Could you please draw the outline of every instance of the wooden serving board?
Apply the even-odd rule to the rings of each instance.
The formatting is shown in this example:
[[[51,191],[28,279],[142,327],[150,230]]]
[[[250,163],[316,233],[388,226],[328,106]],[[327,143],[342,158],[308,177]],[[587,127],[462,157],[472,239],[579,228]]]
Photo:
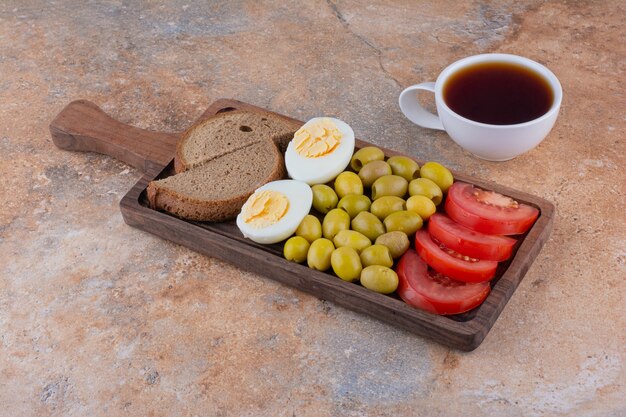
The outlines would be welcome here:
[[[124,220],[128,224],[199,252],[231,263],[243,269],[260,274],[347,308],[370,316],[457,349],[469,351],[477,348],[486,336],[549,236],[555,215],[554,205],[541,198],[453,171],[456,179],[507,195],[521,202],[537,207],[541,213],[533,227],[518,240],[513,257],[499,265],[496,276],[491,282],[492,290],[484,303],[470,312],[454,316],[439,316],[413,308],[394,295],[389,296],[372,292],[357,284],[346,282],[329,273],[312,270],[305,266],[285,260],[282,256],[282,244],[262,245],[244,239],[234,222],[214,223],[189,221],[149,208],[145,190],[151,180],[173,174],[173,160],[176,143],[181,134],[152,132],[126,125],[111,118],[93,103],[83,100],[70,103],[49,125],[54,144],[63,149],[78,151],[92,151],[110,155],[144,171],[144,175],[122,199],[120,205]],[[265,110],[236,100],[220,99],[212,104],[200,117],[198,122],[218,113],[238,109]],[[366,146],[367,142],[357,140],[357,149]],[[399,154],[391,150],[383,149],[387,156]]]

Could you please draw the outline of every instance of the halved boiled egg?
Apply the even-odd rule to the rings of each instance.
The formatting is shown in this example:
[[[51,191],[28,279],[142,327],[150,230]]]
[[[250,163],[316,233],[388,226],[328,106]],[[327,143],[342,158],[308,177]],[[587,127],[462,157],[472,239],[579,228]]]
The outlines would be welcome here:
[[[309,213],[312,203],[312,192],[310,186],[303,182],[292,180],[281,180],[268,183],[259,188],[248,198],[236,220],[237,225],[244,236],[258,243],[265,244],[277,243],[291,236],[295,231],[305,216]]]
[[[348,124],[338,119],[327,117],[316,117],[304,124],[296,133],[288,145],[285,155],[285,163],[289,176],[295,180],[303,181],[310,185],[326,183],[333,179],[346,168],[350,161],[354,151],[355,141],[354,133]]]

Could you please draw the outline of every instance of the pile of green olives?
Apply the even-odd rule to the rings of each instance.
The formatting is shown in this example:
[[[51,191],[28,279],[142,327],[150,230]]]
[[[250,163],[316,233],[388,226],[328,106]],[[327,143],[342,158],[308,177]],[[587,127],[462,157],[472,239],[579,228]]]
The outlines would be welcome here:
[[[342,171],[331,183],[312,185],[314,211],[303,219],[294,236],[287,240],[284,246],[284,258],[299,263],[306,262],[310,268],[322,271],[332,270],[339,278],[351,282],[359,281],[365,288],[381,293],[388,294],[397,290],[398,278],[392,268],[395,260],[402,256],[410,246],[409,238],[417,232],[436,210],[454,179],[450,171],[437,162],[428,162],[421,167],[411,158],[404,156],[393,156],[386,159],[382,150],[369,145],[355,152],[350,163],[351,170]]]

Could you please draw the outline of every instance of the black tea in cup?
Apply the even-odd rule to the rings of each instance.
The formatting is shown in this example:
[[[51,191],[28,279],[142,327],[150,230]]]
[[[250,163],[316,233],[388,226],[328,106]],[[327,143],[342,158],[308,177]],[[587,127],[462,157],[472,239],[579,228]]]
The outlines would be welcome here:
[[[443,97],[446,104],[452,111],[467,119],[486,124],[495,125],[511,125],[523,123],[539,118],[551,108],[554,98],[554,94],[548,81],[542,76],[531,69],[513,63],[503,62],[486,62],[468,66],[459,70],[451,75],[443,87]]]

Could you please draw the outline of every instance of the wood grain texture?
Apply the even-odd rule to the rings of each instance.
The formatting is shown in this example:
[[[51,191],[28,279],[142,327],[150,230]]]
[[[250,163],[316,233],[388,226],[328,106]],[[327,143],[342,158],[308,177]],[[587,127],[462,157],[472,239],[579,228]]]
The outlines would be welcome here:
[[[454,316],[438,316],[411,307],[395,296],[388,296],[372,292],[357,284],[345,282],[331,274],[313,270],[305,266],[285,260],[282,256],[282,244],[261,245],[244,238],[234,222],[214,223],[188,221],[148,207],[145,190],[151,180],[173,174],[173,146],[168,161],[163,165],[163,159],[145,163],[146,173],[120,202],[121,211],[126,223],[199,252],[231,263],[245,270],[257,273],[357,312],[362,313],[451,347],[462,350],[471,351],[480,345],[490,330],[549,236],[555,216],[554,206],[548,201],[535,196],[459,173],[453,172],[456,179],[507,195],[521,202],[537,207],[540,211],[540,216],[530,230],[518,239],[512,258],[500,264],[495,277],[491,282],[492,290],[483,304],[469,312]],[[201,121],[217,113],[236,109],[259,111],[266,110],[236,100],[220,99],[212,104],[197,121]],[[369,145],[366,141],[356,140],[357,149]],[[392,150],[383,149],[387,156],[400,154]],[[121,146],[132,144],[134,142],[124,141]],[[65,124],[66,131],[74,126]],[[81,140],[86,141],[90,136],[82,136]],[[109,148],[99,148],[106,154]],[[290,120],[297,121],[282,115],[278,115]],[[125,137],[123,132],[117,136]]]
[[[110,117],[95,104],[86,100],[78,100],[70,103],[60,112],[50,124],[49,128],[53,141],[57,147],[68,150],[77,151],[91,151],[111,156],[145,172],[152,166],[163,167],[170,162],[174,154],[179,134],[173,133],[153,132],[124,124]]]

